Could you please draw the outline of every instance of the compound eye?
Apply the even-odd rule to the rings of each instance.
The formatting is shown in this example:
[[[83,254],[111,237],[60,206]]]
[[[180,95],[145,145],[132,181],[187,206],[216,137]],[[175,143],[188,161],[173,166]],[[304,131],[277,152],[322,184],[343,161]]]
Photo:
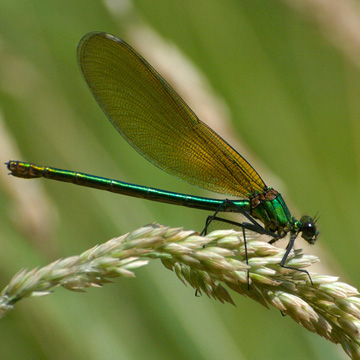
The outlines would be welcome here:
[[[316,240],[318,232],[315,225],[312,221],[308,221],[304,222],[301,230],[302,232],[302,237],[311,244],[315,244],[314,243]]]

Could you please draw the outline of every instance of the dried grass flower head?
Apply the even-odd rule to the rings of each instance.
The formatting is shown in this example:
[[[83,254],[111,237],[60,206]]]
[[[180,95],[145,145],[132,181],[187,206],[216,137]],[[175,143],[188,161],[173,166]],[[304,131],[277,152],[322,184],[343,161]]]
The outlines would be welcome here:
[[[92,248],[79,255],[56,261],[42,268],[29,271],[21,270],[1,292],[0,303],[0,315],[3,316],[14,307],[15,303],[27,297],[49,295],[58,285],[73,291],[83,291],[89,287],[99,287],[118,277],[135,277],[133,270],[147,264],[150,259],[160,259],[166,268],[172,270],[184,284],[189,284],[200,293],[221,301],[234,304],[229,289],[254,300],[266,307],[272,306],[293,319],[308,330],[318,334],[335,343],[340,343],[347,354],[354,359],[360,359],[360,301],[358,290],[344,282],[339,282],[337,277],[311,273],[312,285],[306,274],[295,270],[281,267],[280,262],[285,250],[272,245],[255,237],[247,237],[247,245],[248,265],[245,260],[245,248],[242,233],[231,230],[214,231],[206,236],[200,236],[197,232],[151,224]],[[305,254],[300,250],[292,250],[286,265],[301,269],[306,268],[319,260],[316,256]]]

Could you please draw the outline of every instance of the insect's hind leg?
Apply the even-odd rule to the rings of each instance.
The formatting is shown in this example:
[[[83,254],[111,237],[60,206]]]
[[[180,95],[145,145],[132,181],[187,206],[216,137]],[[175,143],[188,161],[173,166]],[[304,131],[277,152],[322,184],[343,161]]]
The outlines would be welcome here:
[[[241,226],[241,223],[232,222],[229,220],[218,218],[217,215],[219,212],[223,212],[226,208],[232,208],[235,210],[232,212],[240,213],[247,218],[250,222],[251,223],[257,227],[264,230],[260,224],[256,222],[252,216],[235,204],[234,203],[233,201],[226,199],[219,206],[216,210],[213,215],[208,216],[206,220],[204,229],[202,230],[201,235],[206,235],[208,231],[208,228],[212,221],[216,220],[220,220],[226,222],[236,225]]]
[[[228,199],[225,199],[219,206],[213,215],[208,216],[206,220],[204,229],[202,230],[201,235],[207,235],[208,231],[209,225],[215,220],[221,221],[227,223],[247,229],[263,235],[267,235],[275,238],[270,241],[276,241],[278,238],[278,236],[272,232],[267,230],[254,219],[251,215]],[[250,222],[243,222],[241,223],[218,217],[217,213],[224,211],[225,207],[234,209],[233,213],[238,213],[244,216]]]
[[[244,245],[245,255],[246,264],[248,265],[248,257],[246,236],[245,229],[248,229],[255,232],[260,233],[264,233],[265,229],[259,224],[247,213],[242,209],[237,206],[229,200],[225,200],[217,209],[214,214],[207,217],[203,231],[202,230],[201,235],[207,235],[209,226],[213,221],[219,221],[236,226],[241,227],[242,229]],[[228,207],[231,206],[240,213],[244,215],[251,223],[240,223],[219,217],[216,215],[220,212],[226,207]],[[250,288],[250,281],[249,268],[247,271],[247,275],[248,291]]]
[[[239,227],[241,227],[243,236],[244,247],[245,253],[245,260],[247,265],[249,265],[248,256],[247,243],[245,229],[250,230],[256,232],[258,232],[258,227],[253,224],[242,222],[244,223],[240,223],[236,222],[230,220],[215,216],[209,216],[207,219],[207,223],[213,221],[219,221]],[[248,290],[250,290],[250,276],[249,269],[247,269],[247,278]]]
[[[277,235],[267,230],[258,223],[251,215],[235,204],[231,201],[226,199],[225,201],[221,203],[213,215],[207,217],[203,231],[201,233],[202,236],[207,235],[209,226],[213,221],[219,221],[236,226],[241,227],[243,235],[244,246],[245,252],[245,258],[247,266],[248,264],[248,257],[246,235],[245,230],[249,230],[259,234],[266,235],[276,238]],[[234,212],[242,214],[250,222],[237,222],[222,218],[217,216],[218,213],[223,211],[227,207],[233,207]],[[247,270],[248,289],[250,289],[250,281],[249,270]]]
[[[208,228],[211,223],[212,222],[216,219],[218,219],[216,215],[225,207],[228,202],[226,199],[224,202],[220,204],[213,215],[209,215],[206,220],[205,222],[205,226],[200,235],[202,236],[207,235],[208,231]]]

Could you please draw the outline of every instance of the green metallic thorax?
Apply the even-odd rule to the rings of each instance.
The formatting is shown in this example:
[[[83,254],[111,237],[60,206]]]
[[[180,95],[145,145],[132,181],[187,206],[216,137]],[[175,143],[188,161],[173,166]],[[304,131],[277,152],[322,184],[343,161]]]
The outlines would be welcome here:
[[[290,213],[290,212],[280,193],[273,189],[269,188],[267,191],[261,194],[257,194],[253,197],[251,201],[252,205],[251,215],[255,218],[260,220],[264,225],[265,229],[278,234],[280,238],[284,237],[286,234],[294,228],[294,220]]]

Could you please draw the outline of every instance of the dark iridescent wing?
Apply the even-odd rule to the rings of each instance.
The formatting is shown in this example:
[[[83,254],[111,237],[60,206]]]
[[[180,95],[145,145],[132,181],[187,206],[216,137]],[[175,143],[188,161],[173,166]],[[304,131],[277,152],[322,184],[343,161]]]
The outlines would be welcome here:
[[[90,33],[81,40],[78,47],[78,62],[92,93],[100,106],[118,131],[138,152],[155,165],[173,175],[192,184],[216,192],[236,196],[248,196],[256,191],[261,192],[266,186],[259,175],[247,161],[218,135],[197,117],[181,98],[159,74],[133,49],[125,42],[109,34],[101,33]]]

